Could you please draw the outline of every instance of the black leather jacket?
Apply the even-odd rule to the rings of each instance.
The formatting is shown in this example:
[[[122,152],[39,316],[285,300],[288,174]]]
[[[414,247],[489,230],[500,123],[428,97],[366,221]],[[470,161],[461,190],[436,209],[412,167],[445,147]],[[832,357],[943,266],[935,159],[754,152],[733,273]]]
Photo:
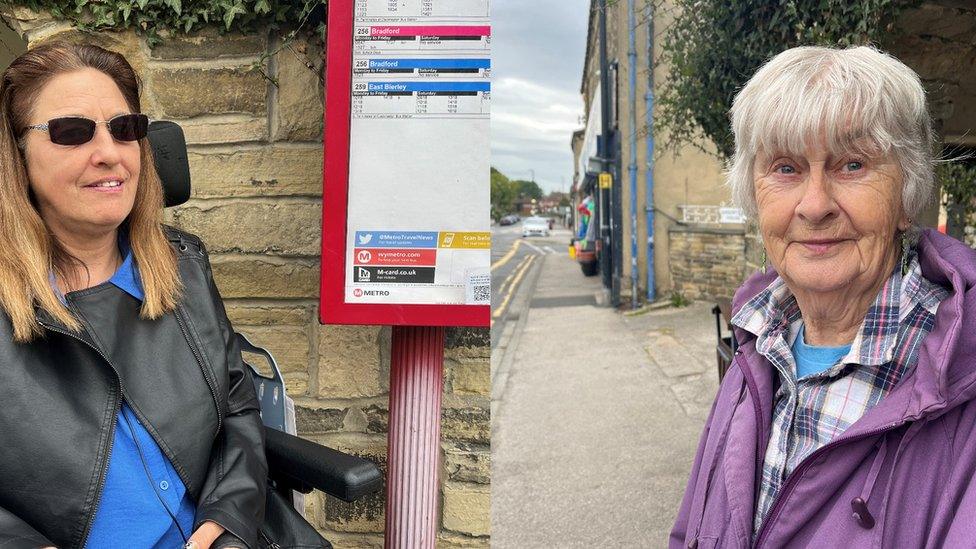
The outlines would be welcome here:
[[[84,323],[84,333],[73,333],[40,310],[37,316],[46,334],[30,344],[14,343],[9,316],[0,313],[0,549],[31,548],[52,545],[62,548],[82,547],[89,533],[105,478],[117,415],[123,397],[167,456],[198,506],[193,529],[210,519],[228,530],[212,547],[241,546],[256,547],[257,531],[264,516],[267,469],[263,447],[263,429],[254,390],[213,279],[207,253],[197,237],[167,227],[167,234],[176,251],[185,294],[176,311],[152,322],[138,317],[139,302],[109,282],[65,295],[70,308]]]

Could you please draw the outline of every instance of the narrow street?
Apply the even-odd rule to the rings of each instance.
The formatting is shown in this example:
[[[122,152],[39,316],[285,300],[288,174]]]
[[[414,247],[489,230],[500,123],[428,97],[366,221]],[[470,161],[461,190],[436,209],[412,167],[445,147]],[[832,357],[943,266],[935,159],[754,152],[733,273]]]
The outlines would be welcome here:
[[[678,309],[666,308],[631,317],[597,305],[600,277],[584,277],[565,249],[570,233],[556,232],[551,239],[527,239],[508,260],[493,276],[504,280],[517,271],[507,264],[531,261],[510,293],[498,292],[506,308],[492,329],[492,451],[493,455],[492,546],[504,548],[597,547],[664,547],[682,495],[702,427],[717,387],[714,323],[709,302]],[[502,243],[518,239],[518,231],[499,227],[495,248],[501,260],[513,248]]]
[[[534,264],[538,262],[541,256],[560,253],[566,255],[571,234],[569,230],[556,228],[549,237],[521,238],[521,224],[505,226],[492,226],[491,276],[492,294],[491,347],[495,349],[504,333],[510,334],[518,317],[518,312],[512,313],[514,305],[513,299],[519,288],[529,276]]]

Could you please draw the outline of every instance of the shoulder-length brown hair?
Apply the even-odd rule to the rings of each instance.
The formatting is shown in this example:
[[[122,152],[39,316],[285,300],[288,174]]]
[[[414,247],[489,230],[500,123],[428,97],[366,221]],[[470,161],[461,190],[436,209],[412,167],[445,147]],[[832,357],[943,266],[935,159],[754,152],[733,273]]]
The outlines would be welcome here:
[[[15,341],[29,342],[42,333],[37,321],[35,306],[45,310],[57,320],[73,330],[80,330],[81,324],[57,297],[49,279],[51,271],[65,279],[78,281],[76,268],[85,266],[69,254],[45,225],[32,199],[23,151],[18,146],[18,141],[25,135],[38,93],[52,78],[60,74],[90,68],[104,73],[116,83],[132,112],[140,112],[139,79],[123,55],[95,46],[53,42],[33,48],[15,59],[3,73],[0,83],[0,224],[0,305],[11,319]],[[175,309],[182,290],[175,253],[162,230],[163,190],[154,166],[151,150],[145,138],[139,141],[141,166],[134,205],[126,221],[132,251],[137,262],[145,296],[140,314],[143,318],[155,319]]]

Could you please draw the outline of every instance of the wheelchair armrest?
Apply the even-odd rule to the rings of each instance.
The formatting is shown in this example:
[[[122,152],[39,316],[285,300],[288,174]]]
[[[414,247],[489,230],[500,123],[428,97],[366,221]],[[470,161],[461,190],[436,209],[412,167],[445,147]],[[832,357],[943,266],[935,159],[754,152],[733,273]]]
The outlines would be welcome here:
[[[347,502],[351,502],[376,491],[382,486],[383,476],[377,465],[370,460],[350,455],[280,431],[265,427],[266,452],[270,477],[283,477],[292,485],[298,487],[307,486],[324,492]]]

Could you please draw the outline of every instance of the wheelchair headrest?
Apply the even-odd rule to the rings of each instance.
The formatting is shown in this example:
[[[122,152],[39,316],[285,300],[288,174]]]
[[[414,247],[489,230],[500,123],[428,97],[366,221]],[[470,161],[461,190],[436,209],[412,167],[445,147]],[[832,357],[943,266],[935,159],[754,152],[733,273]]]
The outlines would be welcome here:
[[[154,156],[155,166],[163,187],[166,208],[182,204],[190,198],[190,176],[185,138],[182,130],[178,124],[168,121],[152,121],[149,126],[147,136]]]

